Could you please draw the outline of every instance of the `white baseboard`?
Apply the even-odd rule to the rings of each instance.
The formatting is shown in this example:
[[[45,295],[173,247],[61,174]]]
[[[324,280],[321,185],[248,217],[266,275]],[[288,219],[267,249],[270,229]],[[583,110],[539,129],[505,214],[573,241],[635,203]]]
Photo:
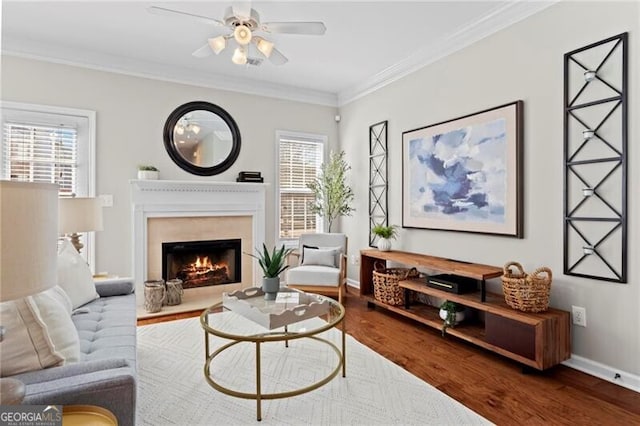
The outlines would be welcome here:
[[[573,354],[570,359],[562,362],[563,365],[581,371],[585,373],[640,393],[640,376],[620,370],[604,364]],[[347,284],[351,287],[359,289],[360,285],[359,281],[347,278]]]
[[[360,288],[360,284],[359,281],[354,280],[349,278],[347,278],[347,285],[354,288],[358,289]]]
[[[573,354],[572,354],[571,358],[561,363],[566,366],[580,371],[637,392],[640,392],[640,376],[619,370],[612,367],[583,357]]]

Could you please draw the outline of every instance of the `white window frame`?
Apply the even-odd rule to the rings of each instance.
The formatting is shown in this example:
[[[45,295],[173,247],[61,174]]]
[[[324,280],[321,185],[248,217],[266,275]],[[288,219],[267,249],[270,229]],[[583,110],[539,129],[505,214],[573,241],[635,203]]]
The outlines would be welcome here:
[[[0,101],[0,127],[4,128],[5,121],[57,126],[61,124],[74,127],[77,131],[78,150],[77,189],[76,195],[82,197],[96,197],[96,168],[95,164],[96,140],[96,112],[89,110],[18,102]],[[91,232],[85,234],[83,239],[84,247],[82,254],[93,269],[95,265],[95,233]],[[0,165],[3,164],[3,151],[2,146],[4,139],[0,137]]]
[[[322,155],[323,155],[322,162],[326,161],[328,153],[328,137],[325,135],[292,131],[284,130],[276,130],[275,143],[275,195],[275,239],[277,247],[283,244],[288,248],[298,248],[298,238],[280,238],[280,181],[279,177],[280,166],[279,162],[280,156],[280,140],[283,138],[300,139],[304,139],[323,144]],[[325,225],[323,218],[316,214],[316,232],[323,232]]]

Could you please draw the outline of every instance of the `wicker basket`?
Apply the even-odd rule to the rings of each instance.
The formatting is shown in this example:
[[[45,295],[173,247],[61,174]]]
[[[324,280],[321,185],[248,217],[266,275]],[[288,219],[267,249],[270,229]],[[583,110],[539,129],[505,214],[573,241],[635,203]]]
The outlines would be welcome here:
[[[386,268],[385,265],[379,262],[375,262],[373,274],[374,298],[379,301],[391,305],[402,305],[405,303],[404,290],[398,286],[398,281],[419,277],[419,273],[416,268]]]
[[[528,312],[540,312],[548,310],[550,289],[552,280],[552,271],[546,267],[541,267],[535,270],[533,274],[529,274],[525,273],[522,266],[516,262],[508,262],[504,267],[504,273],[502,277],[502,285],[506,303],[512,308],[518,310]],[[512,272],[511,266],[516,267],[517,271]]]

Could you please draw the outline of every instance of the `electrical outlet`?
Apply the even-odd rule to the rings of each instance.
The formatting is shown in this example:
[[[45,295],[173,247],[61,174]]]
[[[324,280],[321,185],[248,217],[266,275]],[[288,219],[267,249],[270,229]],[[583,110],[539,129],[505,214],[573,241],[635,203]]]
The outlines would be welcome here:
[[[574,325],[585,327],[587,326],[586,310],[584,307],[572,306],[572,321]]]
[[[354,254],[355,255],[351,255],[351,264],[354,265],[359,265],[360,263],[360,258],[359,256]]]
[[[112,207],[113,205],[113,195],[109,194],[100,194],[99,197],[101,201],[102,207]]]

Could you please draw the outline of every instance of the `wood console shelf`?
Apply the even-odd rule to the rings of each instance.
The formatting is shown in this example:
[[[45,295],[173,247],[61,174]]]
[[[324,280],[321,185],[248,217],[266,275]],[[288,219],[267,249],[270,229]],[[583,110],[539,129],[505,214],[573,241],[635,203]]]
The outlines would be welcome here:
[[[446,292],[435,288],[427,287],[425,278],[400,281],[399,286],[410,292],[415,292],[456,302],[476,312],[475,318],[447,329],[446,333],[502,355],[535,369],[542,370],[552,367],[570,357],[570,333],[569,312],[553,309],[540,313],[527,313],[515,310],[507,306],[502,295],[484,292],[484,284],[482,293],[486,296],[481,298],[479,293],[457,294]],[[476,279],[483,283],[487,279],[502,276],[502,268],[486,265],[469,263],[425,255],[398,251],[382,252],[375,250],[361,250],[360,294],[371,305],[379,306],[434,328],[442,329],[443,321],[439,317],[439,308],[416,302],[409,306],[392,306],[377,300],[373,296],[373,285],[372,274],[375,261],[391,261],[410,267],[421,267],[442,273],[452,274]]]

